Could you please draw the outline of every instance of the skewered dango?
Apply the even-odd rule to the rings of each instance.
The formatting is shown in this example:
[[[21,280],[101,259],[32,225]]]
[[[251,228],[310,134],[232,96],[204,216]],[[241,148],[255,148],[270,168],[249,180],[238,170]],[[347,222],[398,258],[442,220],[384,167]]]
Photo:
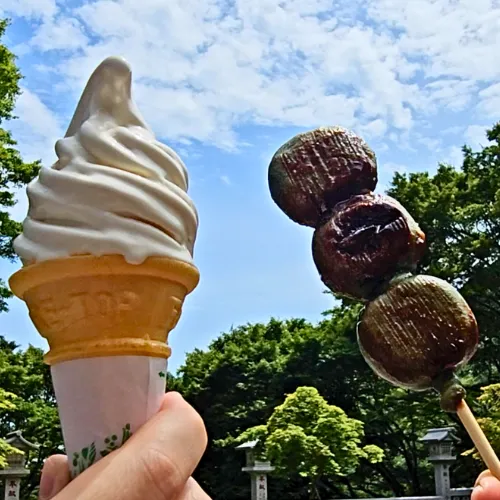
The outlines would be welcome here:
[[[464,396],[464,392],[455,377],[454,372],[469,361],[476,351],[478,340],[478,328],[474,315],[464,298],[447,282],[432,276],[420,275],[416,276],[402,276],[395,279],[386,292],[380,295],[368,304],[358,326],[358,339],[361,352],[368,363],[377,374],[395,385],[412,390],[424,390],[433,388],[442,392],[442,408],[448,411],[455,411],[458,402]]]
[[[478,329],[475,317],[466,301],[449,283],[431,276],[412,275],[425,247],[425,235],[404,208],[392,198],[372,194],[377,182],[376,157],[364,141],[344,128],[322,128],[294,137],[276,152],[269,167],[269,185],[272,198],[291,220],[315,228],[312,247],[314,260],[324,283],[335,293],[367,302],[358,327],[358,344],[365,360],[379,376],[397,386],[418,391],[435,388],[441,395],[441,406],[445,411],[457,413],[491,472],[500,480],[500,462],[465,401],[465,392],[456,375],[456,371],[466,364],[475,353],[478,343]]]
[[[425,236],[409,213],[395,200],[388,196],[370,194],[352,196],[349,200],[337,204],[330,215],[319,225],[314,234],[312,248],[314,260],[322,280],[328,288],[336,294],[366,301],[374,298],[385,290],[390,280],[398,273],[405,270],[410,271],[415,269],[425,249]]]
[[[288,217],[299,224],[316,227],[324,214],[339,202],[347,199],[352,195],[366,193],[375,189],[377,182],[377,168],[375,155],[363,140],[351,132],[339,127],[325,127],[297,135],[281,147],[273,157],[269,167],[268,178],[271,195],[274,201]]]

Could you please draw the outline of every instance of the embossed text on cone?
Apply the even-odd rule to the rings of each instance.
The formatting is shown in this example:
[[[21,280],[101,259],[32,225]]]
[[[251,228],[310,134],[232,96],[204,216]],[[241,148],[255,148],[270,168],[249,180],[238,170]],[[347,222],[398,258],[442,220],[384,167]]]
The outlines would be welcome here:
[[[128,264],[122,256],[114,255],[101,257],[79,256],[43,262],[23,268],[11,277],[10,284],[13,292],[27,303],[31,318],[37,329],[48,341],[50,349],[44,360],[49,364],[87,357],[122,355],[141,355],[168,358],[171,350],[166,344],[169,331],[174,328],[180,316],[182,305],[186,295],[194,289],[198,282],[199,276],[197,269],[192,265],[166,258],[150,258],[140,265]]]

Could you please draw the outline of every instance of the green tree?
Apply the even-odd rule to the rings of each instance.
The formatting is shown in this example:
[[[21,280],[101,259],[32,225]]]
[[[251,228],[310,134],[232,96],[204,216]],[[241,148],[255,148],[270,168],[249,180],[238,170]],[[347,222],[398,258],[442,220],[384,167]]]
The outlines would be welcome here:
[[[244,457],[230,446],[220,446],[230,438],[235,439],[247,429],[268,421],[276,406],[280,405],[286,396],[302,386],[315,386],[329,404],[342,408],[349,416],[365,422],[365,442],[384,449],[385,459],[378,463],[363,462],[354,474],[335,480],[324,479],[324,487],[331,491],[331,497],[345,498],[417,495],[431,495],[434,490],[432,470],[426,460],[427,450],[419,441],[429,427],[452,424],[448,416],[440,410],[437,398],[431,393],[411,393],[397,389],[376,377],[360,355],[356,339],[356,325],[360,308],[356,306],[334,308],[317,326],[300,319],[285,321],[272,320],[266,324],[248,325],[236,328],[215,340],[206,351],[197,350],[188,356],[175,385],[203,416],[208,430],[211,443],[195,475],[212,496],[220,500],[236,500],[248,498],[249,479],[241,471]],[[286,481],[273,477],[269,483],[270,493],[279,498],[308,498],[307,481],[298,476]]]
[[[12,241],[19,233],[22,225],[11,218],[8,211],[16,202],[13,190],[24,186],[36,176],[40,167],[39,162],[25,163],[16,147],[16,142],[9,131],[5,128],[5,122],[16,118],[13,114],[16,99],[20,93],[19,83],[21,79],[21,75],[17,67],[14,54],[1,42],[8,25],[8,20],[0,20],[0,257],[11,259],[15,258],[12,246]],[[0,280],[0,311],[8,310],[6,301],[11,295],[4,282]]]
[[[500,450],[500,384],[493,384],[482,388],[481,395],[477,398],[477,402],[475,409],[479,417],[477,420],[488,438],[494,450]],[[471,448],[463,453],[464,457],[472,455],[474,459],[482,463],[482,459],[475,448]]]
[[[204,417],[214,442],[197,472],[216,498],[243,498],[245,484],[240,482],[239,464],[236,454],[217,447],[218,442],[268,420],[273,409],[285,395],[304,385],[316,387],[329,403],[341,407],[351,416],[365,422],[366,441],[385,449],[385,460],[375,464],[364,464],[337,489],[336,496],[350,495],[395,496],[433,494],[431,467],[425,460],[427,451],[418,440],[428,427],[456,424],[462,439],[461,452],[471,447],[471,443],[456,418],[440,411],[435,394],[406,392],[390,386],[373,375],[360,355],[356,340],[356,323],[360,308],[345,301],[330,312],[326,319],[315,326],[300,320],[284,322],[272,321],[265,325],[248,325],[221,336],[205,352],[197,351],[188,357],[177,384]],[[495,125],[487,134],[489,143],[478,152],[464,146],[464,160],[460,168],[440,164],[436,173],[395,174],[389,193],[407,207],[426,233],[429,248],[419,268],[419,272],[434,274],[447,280],[459,288],[473,308],[480,327],[481,337],[478,354],[461,375],[472,399],[479,394],[481,386],[500,382],[500,336],[497,326],[500,321],[500,126]],[[468,456],[458,460],[455,477],[464,485],[471,484],[480,466]],[[303,484],[284,485],[276,481],[270,487],[277,487],[277,495],[301,498]],[[221,470],[229,470],[236,481],[225,481]]]
[[[23,480],[21,493],[23,498],[35,498],[39,482],[41,469],[44,461],[50,454],[60,452],[63,443],[56,404],[52,386],[49,367],[43,363],[43,350],[31,346],[22,352],[14,342],[7,341],[0,335],[0,386],[5,392],[15,395],[11,397],[0,411],[0,436],[5,436],[13,430],[21,430],[27,439],[40,445],[40,449],[29,456],[30,474]]]
[[[14,410],[16,407],[15,403],[16,397],[15,395],[4,390],[0,388],[0,415],[5,411],[10,410]],[[0,468],[4,468],[7,464],[6,457],[11,453],[20,453],[20,451],[13,447],[8,444],[4,439],[0,439]]]
[[[435,175],[427,173],[414,173],[407,175],[396,174],[389,194],[399,200],[413,215],[427,235],[428,251],[420,266],[420,271],[433,274],[449,281],[458,288],[469,302],[477,318],[481,332],[480,350],[474,364],[481,383],[488,384],[499,381],[500,361],[500,334],[497,327],[500,320],[500,124],[496,124],[487,134],[488,144],[477,152],[466,146],[463,149],[464,159],[461,168],[457,169],[447,164],[440,164]]]
[[[362,458],[372,463],[381,462],[384,452],[375,445],[360,446],[364,435],[362,422],[348,417],[344,411],[336,406],[328,404],[314,387],[300,387],[292,394],[287,396],[283,404],[275,408],[266,425],[256,426],[244,432],[237,440],[241,442],[254,438],[258,439],[263,455],[272,462],[276,474],[288,478],[297,474],[310,480],[311,498],[321,499],[319,483],[322,477],[327,476],[334,477],[351,475],[358,467]]]

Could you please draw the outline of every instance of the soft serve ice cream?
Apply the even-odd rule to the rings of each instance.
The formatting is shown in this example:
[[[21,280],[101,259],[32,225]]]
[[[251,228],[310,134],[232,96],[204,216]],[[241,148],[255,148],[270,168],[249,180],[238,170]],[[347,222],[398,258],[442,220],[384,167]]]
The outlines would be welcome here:
[[[139,264],[149,257],[167,257],[191,264],[198,223],[196,208],[187,194],[188,178],[185,165],[173,150],[159,142],[143,119],[131,97],[131,69],[122,58],[111,57],[105,60],[95,71],[89,80],[64,138],[56,143],[57,162],[49,168],[42,168],[38,177],[28,186],[29,210],[23,225],[23,232],[14,242],[15,250],[25,265],[77,255],[122,255],[130,264]]]
[[[185,298],[198,284],[199,274],[192,257],[198,222],[196,209],[187,194],[188,180],[185,166],[173,151],[156,140],[131,99],[131,71],[126,62],[118,58],[108,58],[100,65],[90,78],[65,137],[56,143],[57,162],[49,168],[44,168],[28,188],[29,210],[22,233],[13,243],[24,264],[9,280],[13,293],[25,302],[35,327],[48,342],[50,349],[44,359],[50,366],[71,473],[75,476],[121,445],[161,407],[165,391],[167,360],[171,353],[167,337],[180,318]]]

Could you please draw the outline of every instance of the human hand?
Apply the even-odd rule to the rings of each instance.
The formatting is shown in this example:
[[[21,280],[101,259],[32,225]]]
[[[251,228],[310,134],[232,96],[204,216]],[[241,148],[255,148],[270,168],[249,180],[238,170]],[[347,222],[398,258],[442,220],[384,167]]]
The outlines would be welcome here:
[[[205,451],[207,440],[205,428],[200,416],[196,412],[178,393],[171,392],[166,394],[160,411],[128,440],[122,447],[99,461],[70,482],[67,457],[63,455],[55,455],[48,458],[43,466],[39,500],[93,500],[97,499],[104,500],[211,500],[208,496],[194,480],[190,477]]]
[[[471,500],[500,500],[500,481],[493,476],[489,471],[485,471],[479,476],[472,494]]]

